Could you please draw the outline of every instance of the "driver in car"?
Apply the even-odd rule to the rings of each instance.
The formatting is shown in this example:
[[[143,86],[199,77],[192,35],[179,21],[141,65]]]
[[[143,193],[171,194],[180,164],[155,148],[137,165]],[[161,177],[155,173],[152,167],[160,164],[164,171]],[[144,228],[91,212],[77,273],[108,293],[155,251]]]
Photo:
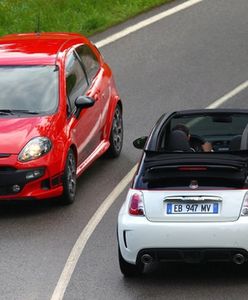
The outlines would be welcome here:
[[[193,151],[197,151],[196,150],[190,142],[191,137],[189,129],[186,125],[182,124],[178,124],[173,127],[172,131],[176,130],[183,131],[186,135],[190,144],[191,147]],[[203,152],[213,152],[212,144],[210,142],[206,142],[203,140],[202,139],[201,148]]]

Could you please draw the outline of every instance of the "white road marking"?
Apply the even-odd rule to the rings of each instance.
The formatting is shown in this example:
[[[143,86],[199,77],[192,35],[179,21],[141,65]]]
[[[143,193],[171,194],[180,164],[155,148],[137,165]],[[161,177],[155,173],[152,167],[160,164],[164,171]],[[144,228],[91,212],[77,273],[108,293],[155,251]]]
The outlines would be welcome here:
[[[128,185],[131,181],[137,169],[138,164],[136,164],[129,172],[119,183],[109,195],[103,202],[86,225],[81,233],[72,249],[53,293],[51,300],[62,300],[65,292],[75,268],[78,261],[84,249],[87,242],[91,236],[95,229],[111,206]],[[96,46],[100,48],[121,38],[131,33],[151,24],[160,20],[177,12],[200,2],[204,0],[190,0],[180,5],[166,11],[158,15],[141,22],[136,25],[130,27],[110,37],[96,43]],[[219,106],[248,87],[248,80],[237,87],[233,90],[211,104],[206,108],[215,108]],[[157,18],[155,17],[160,16]]]
[[[224,103],[231,98],[238,94],[242,91],[246,89],[248,86],[248,80],[238,86],[234,89],[220,98],[215,101],[210,105],[205,108],[212,109],[216,108],[218,107]]]
[[[132,26],[130,26],[121,31],[106,38],[96,43],[96,46],[99,48],[111,43],[128,35],[132,33],[150,25],[161,20],[162,19],[192,6],[203,1],[204,0],[190,0],[188,1],[183,3],[177,6],[167,10],[163,12],[144,20]]]
[[[119,183],[104,201],[96,211],[86,226],[81,233],[72,249],[70,254],[66,262],[65,266],[57,284],[53,294],[50,300],[62,300],[66,289],[81,254],[84,249],[87,242],[90,237],[94,231],[96,227],[100,222],[108,210],[114,202],[123,191],[132,179],[137,169],[138,164],[136,164],[129,172]]]

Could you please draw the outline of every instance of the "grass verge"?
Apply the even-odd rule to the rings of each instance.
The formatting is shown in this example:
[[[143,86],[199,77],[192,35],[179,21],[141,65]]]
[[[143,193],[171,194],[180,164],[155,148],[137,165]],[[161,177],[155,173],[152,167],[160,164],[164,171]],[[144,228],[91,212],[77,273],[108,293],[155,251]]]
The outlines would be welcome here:
[[[40,32],[51,32],[55,31],[64,32],[78,32],[88,36],[104,30],[109,27],[119,23],[142,12],[162,4],[173,1],[174,0],[86,0],[4,0],[0,0],[0,35],[11,33],[33,32],[37,30],[38,18],[40,21]]]

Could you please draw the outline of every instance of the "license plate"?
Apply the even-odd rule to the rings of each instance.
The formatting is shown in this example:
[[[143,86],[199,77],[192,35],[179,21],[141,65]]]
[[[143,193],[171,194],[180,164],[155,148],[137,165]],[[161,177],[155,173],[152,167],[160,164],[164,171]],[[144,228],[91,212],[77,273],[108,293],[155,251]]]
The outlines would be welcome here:
[[[169,214],[218,214],[219,210],[219,203],[167,203],[166,209],[166,213]]]

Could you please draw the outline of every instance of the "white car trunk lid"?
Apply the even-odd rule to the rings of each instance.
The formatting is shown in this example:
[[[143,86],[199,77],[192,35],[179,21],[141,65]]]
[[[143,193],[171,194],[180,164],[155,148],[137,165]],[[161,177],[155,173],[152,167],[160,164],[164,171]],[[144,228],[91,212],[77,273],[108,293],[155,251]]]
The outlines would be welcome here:
[[[148,220],[153,222],[172,221],[191,221],[189,222],[200,221],[204,222],[211,221],[234,221],[239,218],[245,194],[248,190],[242,189],[233,190],[227,189],[225,190],[213,190],[177,191],[168,190],[160,191],[143,191],[145,213]]]

